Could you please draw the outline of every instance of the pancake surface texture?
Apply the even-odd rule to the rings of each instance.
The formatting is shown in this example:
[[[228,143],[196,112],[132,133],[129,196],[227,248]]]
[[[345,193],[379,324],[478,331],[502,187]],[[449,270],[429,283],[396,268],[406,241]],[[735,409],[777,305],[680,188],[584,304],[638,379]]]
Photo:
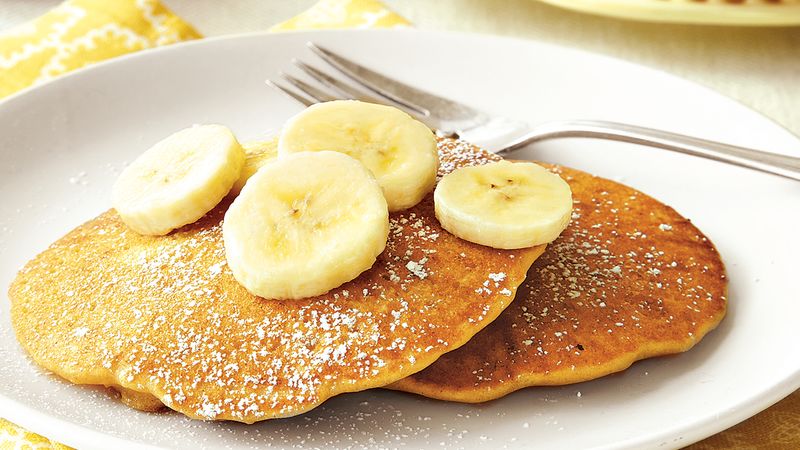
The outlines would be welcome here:
[[[70,232],[23,268],[10,288],[12,322],[20,343],[38,364],[75,383],[113,386],[121,390],[125,403],[148,410],[158,406],[156,400],[193,418],[235,420],[249,423],[265,419],[292,416],[309,410],[334,395],[385,385],[423,369],[443,354],[460,346],[491,321],[511,302],[530,265],[545,247],[517,250],[498,250],[465,242],[442,230],[434,216],[432,195],[428,195],[417,207],[391,215],[389,245],[372,268],[354,280],[320,297],[289,301],[265,300],[251,295],[235,281],[225,261],[221,224],[229,199],[198,221],[163,237],[147,237],[128,230],[112,209]],[[463,165],[484,163],[500,158],[456,141],[440,141],[441,175]]]
[[[574,209],[571,224],[532,266],[513,303],[491,324],[464,346],[443,356],[426,369],[389,387],[439,399],[466,402],[480,402],[498,398],[524,387],[544,385],[561,385],[590,380],[627,368],[636,360],[688,350],[721,321],[726,311],[726,279],[724,266],[714,246],[697,228],[671,208],[644,194],[621,184],[568,168],[549,166],[570,184],[573,194]]]

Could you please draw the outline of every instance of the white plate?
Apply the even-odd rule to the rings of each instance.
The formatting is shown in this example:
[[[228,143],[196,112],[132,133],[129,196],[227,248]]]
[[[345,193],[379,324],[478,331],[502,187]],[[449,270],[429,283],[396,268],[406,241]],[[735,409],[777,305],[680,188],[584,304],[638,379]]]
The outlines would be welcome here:
[[[0,416],[79,448],[139,448],[145,445],[190,448],[318,447],[611,448],[676,447],[701,439],[753,415],[800,386],[800,354],[796,321],[800,311],[796,286],[800,216],[800,183],[681,155],[627,145],[593,141],[563,140],[544,143],[526,154],[620,180],[670,204],[690,218],[715,242],[728,266],[730,281],[730,311],[720,327],[689,353],[637,363],[622,374],[572,386],[527,389],[483,405],[467,405],[435,401],[400,393],[374,391],[342,396],[303,416],[251,425],[190,421],[175,413],[149,414],[132,411],[99,389],[75,386],[43,373],[26,358],[12,336],[5,293],[0,301]],[[662,73],[604,57],[538,43],[481,36],[418,32],[367,31],[252,35],[202,41],[137,54],[87,69],[0,102],[0,286],[8,286],[18,267],[65,232],[109,207],[109,189],[120,168],[148,145],[175,130],[198,122],[228,123],[242,139],[256,138],[276,129],[300,107],[265,87],[264,79],[290,67],[291,57],[311,57],[303,43],[312,39],[415,84],[484,109],[535,122],[564,118],[590,118],[633,122],[786,153],[800,150],[798,140],[764,117],[709,90]]]

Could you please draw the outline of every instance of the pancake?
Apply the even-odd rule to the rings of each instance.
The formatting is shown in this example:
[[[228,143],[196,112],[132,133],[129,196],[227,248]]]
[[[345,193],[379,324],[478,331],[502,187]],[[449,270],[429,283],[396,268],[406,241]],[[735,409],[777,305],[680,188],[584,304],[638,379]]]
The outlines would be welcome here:
[[[373,267],[354,280],[322,296],[299,300],[266,300],[251,295],[235,281],[225,261],[221,224],[229,199],[198,221],[163,237],[141,236],[127,229],[113,209],[76,228],[26,265],[10,287],[12,322],[19,341],[36,363],[74,383],[115,386],[129,406],[150,410],[162,404],[193,418],[234,420],[249,423],[266,419],[291,416],[310,410],[332,396],[386,385],[423,369],[445,353],[458,347],[498,316],[511,301],[532,262],[545,249],[499,250],[468,243],[442,230],[434,216],[432,194],[417,206],[390,216],[391,228],[388,246]],[[500,158],[459,142],[440,141],[441,175],[463,165],[484,163]]]
[[[561,235],[533,265],[514,302],[495,321],[462,347],[443,356],[427,369],[391,385],[391,389],[401,390],[439,399],[464,402],[484,402],[528,386],[561,385],[586,381],[626,369],[636,360],[687,351],[722,320],[726,311],[726,278],[724,266],[712,243],[692,224],[670,207],[636,190],[615,182],[563,167],[552,166],[572,187],[574,205],[572,221]]]

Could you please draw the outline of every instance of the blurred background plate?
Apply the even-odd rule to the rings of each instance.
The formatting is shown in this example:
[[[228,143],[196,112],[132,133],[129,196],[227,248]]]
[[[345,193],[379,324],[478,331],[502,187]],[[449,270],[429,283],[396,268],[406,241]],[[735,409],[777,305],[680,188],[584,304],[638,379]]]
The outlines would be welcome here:
[[[800,25],[800,0],[540,0],[540,1],[561,7],[578,11],[606,16],[646,21],[719,25],[783,26]]]

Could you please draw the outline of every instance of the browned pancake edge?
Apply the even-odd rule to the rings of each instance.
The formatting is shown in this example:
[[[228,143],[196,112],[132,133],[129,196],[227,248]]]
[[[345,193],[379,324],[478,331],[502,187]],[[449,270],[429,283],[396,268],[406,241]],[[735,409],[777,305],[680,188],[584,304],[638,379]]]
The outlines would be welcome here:
[[[576,170],[557,166],[549,166],[569,183],[573,191],[574,211],[571,224],[532,266],[513,303],[495,321],[462,347],[441,357],[438,361],[421,372],[392,384],[390,388],[439,399],[472,403],[495,399],[525,387],[568,384],[590,380],[626,369],[637,360],[689,350],[720,323],[725,314],[727,281],[723,262],[711,241],[687,219],[670,207],[630,187]]]

